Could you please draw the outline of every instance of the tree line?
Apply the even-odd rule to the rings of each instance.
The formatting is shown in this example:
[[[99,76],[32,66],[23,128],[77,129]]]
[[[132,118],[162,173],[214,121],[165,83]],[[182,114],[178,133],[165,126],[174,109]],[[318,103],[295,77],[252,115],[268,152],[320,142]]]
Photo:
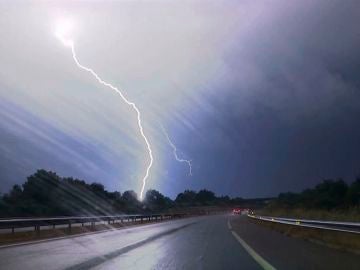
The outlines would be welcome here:
[[[349,185],[342,179],[335,180],[331,179],[324,180],[313,188],[306,189],[299,193],[290,192],[284,193],[280,193],[276,200],[272,201],[270,207],[275,208],[288,208],[293,209],[297,208],[310,209],[333,210],[339,210],[349,208],[360,208],[360,178],[357,179]]]
[[[267,199],[243,199],[239,197],[233,198],[226,196],[217,196],[214,192],[204,189],[199,191],[187,190],[178,194],[174,200],[153,189],[147,191],[143,201],[139,201],[136,192],[129,190],[123,192],[115,191],[111,192],[106,190],[101,183],[87,183],[83,180],[76,179],[71,177],[61,177],[54,172],[43,170],[39,170],[27,178],[23,185],[14,185],[10,191],[0,197],[0,217],[33,216],[71,216],[128,214],[143,213],[155,213],[171,211],[180,211],[189,207],[208,206],[232,207],[241,206],[253,208],[262,207]],[[360,177],[349,185],[341,179],[335,180],[329,179],[324,181],[312,188],[307,189],[299,193],[292,192],[280,193],[277,198],[270,200],[269,208],[282,208],[293,209],[298,208],[331,210],[335,209],[356,208],[360,209]]]
[[[116,191],[111,192],[106,190],[102,184],[98,183],[93,183],[89,184],[84,181],[70,177],[61,177],[54,172],[43,170],[38,170],[33,175],[29,176],[24,184],[20,185],[14,185],[9,192],[0,197],[0,217],[33,216],[67,216],[100,215],[131,214],[137,213],[164,212],[174,209],[197,206],[231,206],[240,204],[243,200],[242,198],[231,198],[228,196],[216,196],[214,192],[205,189],[198,191],[187,190],[177,195],[175,201],[155,190],[147,190],[143,201],[139,201],[136,193],[132,190],[124,191],[123,193]]]

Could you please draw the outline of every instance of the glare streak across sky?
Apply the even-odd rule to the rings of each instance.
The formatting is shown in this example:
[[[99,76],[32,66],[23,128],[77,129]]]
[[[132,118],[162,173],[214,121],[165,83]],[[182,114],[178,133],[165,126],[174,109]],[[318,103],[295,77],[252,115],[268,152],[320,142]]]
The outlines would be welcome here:
[[[148,152],[149,158],[149,162],[147,166],[145,175],[142,180],[142,185],[140,193],[140,200],[142,200],[144,191],[146,184],[146,180],[148,179],[149,175],[153,162],[153,158],[151,146],[144,132],[141,119],[141,113],[135,103],[128,100],[118,88],[100,78],[96,72],[92,69],[82,65],[78,60],[74,46],[74,42],[70,39],[66,39],[60,31],[56,35],[62,42],[66,47],[70,47],[72,52],[72,56],[76,64],[79,68],[84,70],[92,74],[96,79],[99,83],[113,90],[118,94],[119,94],[123,101],[134,109],[137,115],[137,122],[139,129],[140,133],[146,144]]]
[[[172,142],[168,134],[165,129],[162,125],[160,125],[163,132],[166,137],[169,144],[172,147],[174,156],[175,158],[178,162],[187,163],[189,168],[189,175],[192,176],[192,165],[191,160],[187,160],[179,157],[177,153],[177,149],[176,145]]]

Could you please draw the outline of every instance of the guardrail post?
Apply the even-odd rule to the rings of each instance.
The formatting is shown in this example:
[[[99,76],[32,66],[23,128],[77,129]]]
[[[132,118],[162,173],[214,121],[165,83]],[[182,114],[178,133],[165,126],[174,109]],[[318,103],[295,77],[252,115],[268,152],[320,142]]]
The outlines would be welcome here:
[[[40,235],[40,225],[36,224],[35,227],[35,231],[37,235]]]
[[[70,234],[71,232],[71,220],[69,220],[68,226],[68,230]]]

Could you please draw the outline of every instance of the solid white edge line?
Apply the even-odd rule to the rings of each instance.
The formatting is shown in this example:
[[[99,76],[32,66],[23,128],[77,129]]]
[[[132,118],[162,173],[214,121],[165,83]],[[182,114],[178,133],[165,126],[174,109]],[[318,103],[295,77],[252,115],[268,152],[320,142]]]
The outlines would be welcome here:
[[[232,233],[235,238],[249,254],[264,270],[277,270],[272,265],[263,258],[253,249],[235,232],[231,229],[230,219],[229,221],[228,219],[228,226]]]
[[[233,235],[244,248],[252,257],[263,269],[268,270],[276,270],[273,266],[264,259],[249,246],[236,232],[232,231],[231,231]]]
[[[232,230],[232,227],[230,221],[228,220],[227,224],[229,229]]]

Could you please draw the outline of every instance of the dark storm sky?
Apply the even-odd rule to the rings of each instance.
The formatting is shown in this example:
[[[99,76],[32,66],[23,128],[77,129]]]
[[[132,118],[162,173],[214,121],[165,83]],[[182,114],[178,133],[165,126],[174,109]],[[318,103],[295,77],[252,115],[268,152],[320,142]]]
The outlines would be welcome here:
[[[185,189],[209,188],[219,194],[248,197],[274,196],[283,191],[298,191],[314,185],[323,179],[342,177],[349,182],[360,174],[360,1],[284,1],[263,2],[236,1],[219,4],[199,2],[164,6],[157,10],[158,4],[137,4],[133,7],[86,7],[82,18],[95,13],[117,17],[117,12],[130,12],[127,24],[132,27],[137,14],[147,18],[146,23],[134,27],[128,34],[128,44],[120,44],[116,26],[109,34],[99,26],[98,31],[111,38],[105,43],[92,43],[84,36],[83,59],[106,75],[114,83],[123,84],[144,111],[144,123],[154,147],[155,163],[148,187],[155,188],[172,197]],[[112,96],[106,96],[92,80],[74,67],[68,52],[49,37],[44,40],[45,27],[36,33],[41,42],[29,35],[30,47],[21,47],[24,28],[41,11],[49,11],[53,7],[29,5],[19,12],[15,6],[3,4],[2,13],[9,15],[0,21],[1,28],[7,27],[8,31],[1,32],[4,44],[0,46],[1,55],[6,59],[0,67],[0,190],[5,193],[13,183],[20,183],[38,168],[52,169],[64,176],[73,176],[102,183],[110,190],[139,189],[139,179],[143,172],[146,153],[140,139],[136,138],[136,130],[129,110]],[[188,177],[186,165],[175,162],[163,135],[158,130],[159,122],[163,123],[184,157],[192,159],[194,176]],[[57,10],[65,9],[70,14],[83,6],[57,6]],[[163,22],[153,19],[163,15],[168,27],[163,29]],[[34,31],[43,22],[35,22],[31,26]],[[150,32],[160,38],[147,37],[146,32]],[[43,82],[44,71],[48,81]]]

